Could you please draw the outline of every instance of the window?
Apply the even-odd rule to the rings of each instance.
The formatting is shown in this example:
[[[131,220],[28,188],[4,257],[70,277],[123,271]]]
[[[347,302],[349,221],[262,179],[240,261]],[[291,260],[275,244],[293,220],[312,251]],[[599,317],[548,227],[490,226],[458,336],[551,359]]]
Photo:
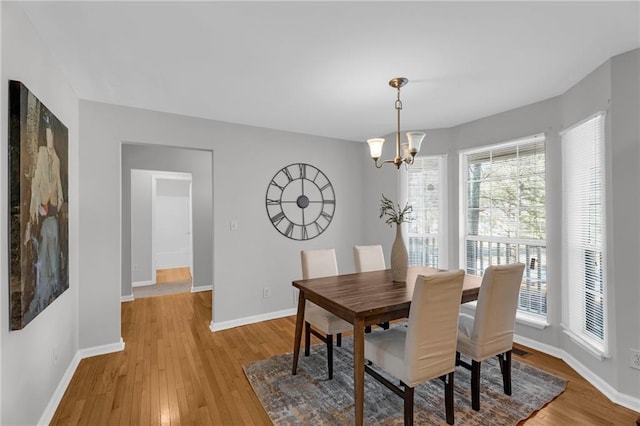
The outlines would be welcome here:
[[[416,157],[413,165],[407,169],[407,196],[408,202],[413,208],[413,214],[414,220],[408,224],[409,251],[409,265],[419,265],[435,267],[444,267],[446,263],[439,253],[442,248],[441,234],[442,222],[441,218],[442,200],[444,192],[442,175],[443,169],[443,156],[431,156],[427,157]]]
[[[607,356],[606,323],[605,223],[604,146],[604,114],[599,114],[562,132],[563,178],[563,258],[564,276],[567,287],[566,311],[563,320],[566,331],[572,338],[601,356]]]
[[[519,297],[518,311],[546,317],[547,310],[546,285],[547,265],[545,219],[545,143],[544,134],[531,137],[460,153],[461,167],[461,204],[462,226],[461,262],[468,274],[482,275],[487,266],[520,262],[526,265]]]

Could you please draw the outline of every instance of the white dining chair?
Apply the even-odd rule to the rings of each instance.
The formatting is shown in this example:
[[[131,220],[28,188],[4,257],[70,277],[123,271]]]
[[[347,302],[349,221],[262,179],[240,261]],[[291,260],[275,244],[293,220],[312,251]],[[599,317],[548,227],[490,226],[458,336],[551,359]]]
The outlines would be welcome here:
[[[385,260],[383,250],[381,245],[355,245],[353,248],[354,260],[356,272],[365,272],[382,270],[386,269]]]
[[[311,302],[307,301],[305,307],[305,357],[310,355],[311,334],[317,337],[326,344],[328,368],[328,378],[333,379],[333,335],[336,334],[337,346],[341,346],[341,341],[342,333],[353,330],[353,325]],[[320,249],[316,250],[301,250],[301,259],[303,279],[310,279],[338,275],[338,268],[334,249]]]
[[[386,269],[384,253],[381,245],[355,245],[353,248],[354,261],[356,272],[364,272],[377,271]],[[389,322],[385,322],[378,325],[384,329],[389,329]],[[370,333],[372,328],[371,326],[366,326],[365,331],[366,333]]]
[[[456,338],[458,327],[458,317],[464,277],[464,270],[441,272],[431,275],[417,277],[412,298],[407,326],[392,327],[388,330],[375,332],[365,336],[365,371],[404,399],[404,425],[413,425],[413,412],[414,388],[419,384],[435,378],[441,378],[445,384],[445,416],[448,424],[454,424],[453,395],[456,360]],[[372,368],[369,363],[377,365],[400,381],[400,386],[393,383]]]
[[[480,409],[480,381],[481,361],[497,355],[503,379],[504,394],[511,395],[511,360],[518,296],[522,280],[525,265],[521,263],[514,264],[489,266],[484,273],[479,293],[474,317],[465,313],[460,313],[456,360],[456,364],[466,368],[471,371],[471,382],[472,408],[477,411]],[[470,364],[461,359],[461,355],[471,360]]]

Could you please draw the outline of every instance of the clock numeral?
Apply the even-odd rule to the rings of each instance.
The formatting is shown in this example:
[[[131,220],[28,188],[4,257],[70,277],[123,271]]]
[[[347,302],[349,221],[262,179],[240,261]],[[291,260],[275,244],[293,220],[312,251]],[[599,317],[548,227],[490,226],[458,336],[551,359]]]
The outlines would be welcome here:
[[[277,199],[267,199],[267,205],[279,205],[281,204],[281,200]]]
[[[324,229],[317,221],[313,223],[315,224],[318,234],[321,234],[324,230]]]
[[[288,236],[290,239],[292,236],[294,228],[294,224],[291,222],[290,221],[285,232],[286,236]]]
[[[307,227],[308,226],[304,225],[302,227],[302,239],[304,240],[308,239],[308,234]]]
[[[311,179],[314,183],[320,174],[320,170],[316,169],[316,173],[313,179]]]
[[[323,203],[326,204],[335,204],[335,200],[331,199],[326,199],[328,200],[323,200]]]
[[[281,186],[276,182],[274,181],[276,180],[272,180],[269,184],[277,187],[282,191],[284,191],[285,186]]]
[[[306,179],[306,164],[298,164],[299,168],[299,174],[301,179]]]
[[[323,211],[321,212],[321,216],[325,218],[326,220],[330,222],[332,218],[327,212]]]
[[[327,188],[331,187],[331,185],[332,184],[328,183],[326,184],[320,188],[320,191],[323,191]]]
[[[284,218],[284,216],[285,216],[283,212],[280,212],[275,215],[276,216],[270,217],[271,221],[274,225],[278,225]]]
[[[283,170],[283,172],[286,176],[289,182],[293,181],[293,178],[287,166]]]

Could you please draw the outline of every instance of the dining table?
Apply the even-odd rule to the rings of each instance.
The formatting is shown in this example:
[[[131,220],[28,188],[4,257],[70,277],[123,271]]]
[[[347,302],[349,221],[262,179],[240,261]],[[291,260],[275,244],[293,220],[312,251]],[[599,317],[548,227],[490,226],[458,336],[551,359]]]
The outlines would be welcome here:
[[[408,317],[415,283],[418,276],[434,274],[442,270],[421,266],[410,266],[408,270],[406,282],[394,282],[390,269],[375,271],[346,274],[310,279],[293,281],[292,285],[299,290],[293,353],[292,374],[296,375],[297,371],[304,320],[305,306],[308,300],[354,325],[353,326],[354,405],[355,413],[355,425],[362,426],[364,419],[364,380],[365,372],[364,341],[365,327]],[[477,300],[482,277],[467,274],[464,279],[461,304]]]

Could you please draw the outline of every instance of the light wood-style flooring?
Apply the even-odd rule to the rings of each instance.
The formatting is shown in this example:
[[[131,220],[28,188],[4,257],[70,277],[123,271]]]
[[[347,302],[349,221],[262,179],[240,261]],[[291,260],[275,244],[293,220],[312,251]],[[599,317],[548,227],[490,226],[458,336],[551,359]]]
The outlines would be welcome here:
[[[242,365],[292,350],[295,318],[289,317],[212,333],[210,329],[212,292],[200,292],[141,299],[122,304],[122,334],[126,347],[122,352],[89,358],[81,361],[51,423],[57,425],[267,425],[271,423],[243,373]],[[529,352],[527,356],[514,358],[568,379],[567,390],[535,415],[526,421],[525,425],[634,425],[639,414],[612,403],[562,361],[541,353],[520,347]]]

